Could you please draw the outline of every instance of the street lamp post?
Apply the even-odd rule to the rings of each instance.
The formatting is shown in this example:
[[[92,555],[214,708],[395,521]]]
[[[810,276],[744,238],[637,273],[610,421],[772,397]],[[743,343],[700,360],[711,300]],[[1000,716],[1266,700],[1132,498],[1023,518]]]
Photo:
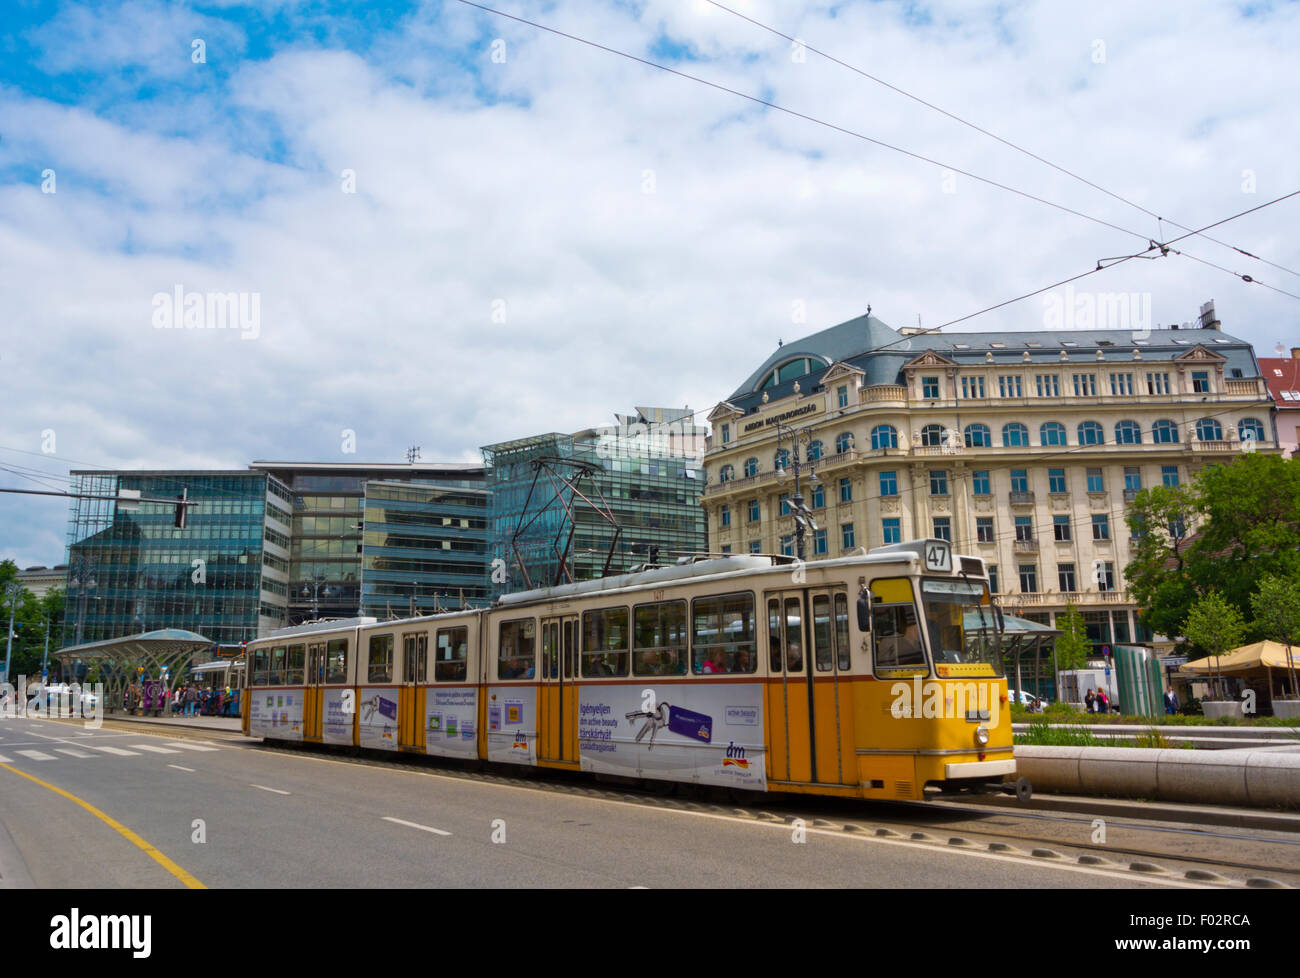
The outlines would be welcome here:
[[[792,428],[776,421],[778,459],[776,471],[777,482],[784,484],[788,477],[779,457],[783,440],[788,438],[791,445],[789,458],[793,469],[794,481],[794,493],[792,499],[792,512],[795,523],[796,555],[800,562],[806,560],[805,534],[809,527],[814,533],[819,530],[810,508],[805,505],[800,480],[802,465],[807,464],[809,483],[815,483],[819,481],[814,468],[814,459],[809,459],[805,464],[801,459],[801,444],[806,445],[812,441],[812,428]]]
[[[10,598],[10,612],[6,646],[6,652],[3,677],[3,681],[7,683],[9,679],[15,614],[17,601],[23,590],[22,585],[15,581],[8,584],[5,589],[5,594]]]
[[[304,598],[310,596],[313,604],[312,620],[319,619],[319,599],[322,594],[328,598],[331,592],[323,577],[318,575],[313,578],[310,586],[304,585],[301,593]]]

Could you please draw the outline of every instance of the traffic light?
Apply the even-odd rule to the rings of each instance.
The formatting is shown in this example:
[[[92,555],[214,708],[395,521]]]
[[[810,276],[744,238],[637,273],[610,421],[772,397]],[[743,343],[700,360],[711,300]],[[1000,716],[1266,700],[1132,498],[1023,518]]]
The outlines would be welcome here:
[[[184,488],[181,495],[178,498],[175,515],[174,524],[177,529],[184,529],[186,526],[188,489]]]

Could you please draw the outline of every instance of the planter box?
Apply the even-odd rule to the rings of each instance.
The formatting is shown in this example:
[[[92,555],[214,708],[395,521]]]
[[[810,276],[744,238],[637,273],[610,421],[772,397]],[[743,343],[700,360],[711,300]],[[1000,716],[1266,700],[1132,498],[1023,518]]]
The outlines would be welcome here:
[[[1202,701],[1203,714],[1208,718],[1217,719],[1228,717],[1243,717],[1242,702],[1235,700],[1226,701]]]
[[[1274,716],[1292,719],[1300,719],[1300,700],[1273,700],[1273,707]]]

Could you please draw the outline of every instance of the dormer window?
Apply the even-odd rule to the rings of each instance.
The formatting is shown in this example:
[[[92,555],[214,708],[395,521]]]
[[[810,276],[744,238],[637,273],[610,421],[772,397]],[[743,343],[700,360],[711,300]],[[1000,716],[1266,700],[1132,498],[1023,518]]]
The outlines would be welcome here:
[[[756,389],[762,390],[793,381],[812,372],[823,369],[827,364],[819,358],[811,357],[796,357],[783,362],[772,368],[763,378]]]

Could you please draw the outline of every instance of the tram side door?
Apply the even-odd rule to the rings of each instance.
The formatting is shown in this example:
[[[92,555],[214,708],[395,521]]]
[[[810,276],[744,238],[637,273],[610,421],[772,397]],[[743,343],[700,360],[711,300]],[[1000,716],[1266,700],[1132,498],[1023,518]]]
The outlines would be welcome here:
[[[326,644],[322,642],[308,644],[307,653],[306,686],[304,696],[303,732],[304,740],[317,741],[322,740],[322,719],[323,707],[322,686],[325,680],[326,670]]]
[[[402,635],[402,685],[399,694],[399,748],[424,749],[424,698],[427,692],[428,644],[428,631]]]
[[[576,762],[577,698],[576,672],[577,668],[578,619],[576,615],[542,619],[541,627],[542,634],[540,680],[538,695],[539,711],[539,760]]]
[[[798,783],[844,784],[844,734],[848,717],[848,684],[840,682],[839,671],[848,669],[847,598],[845,592],[821,588],[767,593],[769,674],[768,697],[769,736],[773,747],[772,778]]]

